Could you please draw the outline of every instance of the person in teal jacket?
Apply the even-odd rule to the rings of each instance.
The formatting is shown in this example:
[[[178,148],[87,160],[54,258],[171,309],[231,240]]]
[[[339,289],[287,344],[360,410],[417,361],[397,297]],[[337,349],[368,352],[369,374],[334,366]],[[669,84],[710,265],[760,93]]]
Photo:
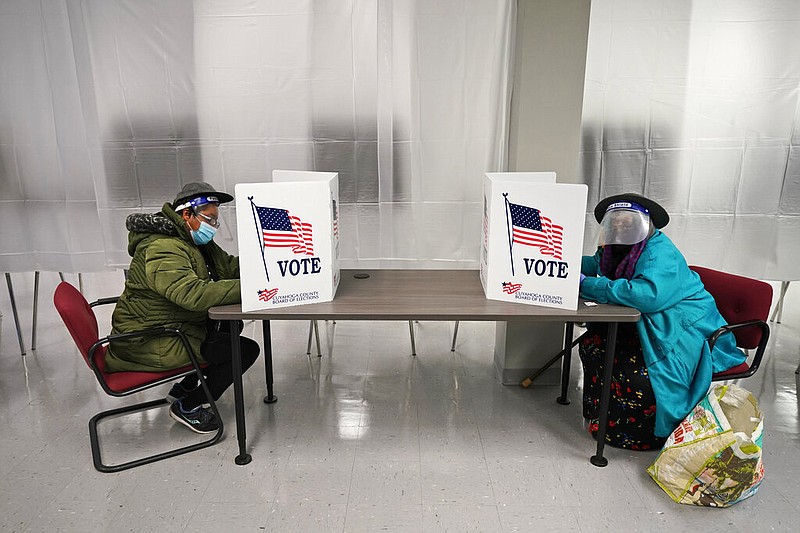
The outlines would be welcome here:
[[[618,334],[607,441],[610,445],[632,449],[649,449],[661,446],[666,438],[703,397],[710,386],[712,375],[745,362],[745,354],[736,347],[733,333],[720,336],[711,353],[707,341],[708,337],[725,323],[711,295],[705,289],[698,275],[688,267],[686,260],[670,239],[659,230],[669,223],[669,216],[659,204],[638,194],[628,193],[605,198],[594,209],[595,218],[601,225],[598,250],[594,255],[582,257],[580,296],[601,303],[619,304],[639,309],[642,318],[634,325],[621,326]],[[597,431],[597,410],[605,348],[605,328],[589,326],[589,334],[582,342],[579,349],[585,372],[584,395],[584,417],[588,419],[591,431]]]

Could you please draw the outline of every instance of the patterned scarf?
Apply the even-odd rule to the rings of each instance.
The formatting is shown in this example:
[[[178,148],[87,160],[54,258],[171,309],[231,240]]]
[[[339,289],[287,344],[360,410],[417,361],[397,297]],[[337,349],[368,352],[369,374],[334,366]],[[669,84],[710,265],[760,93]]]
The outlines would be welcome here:
[[[600,274],[612,280],[623,278],[630,280],[633,276],[636,264],[639,259],[648,239],[646,239],[641,242],[634,245],[604,245],[600,260]]]

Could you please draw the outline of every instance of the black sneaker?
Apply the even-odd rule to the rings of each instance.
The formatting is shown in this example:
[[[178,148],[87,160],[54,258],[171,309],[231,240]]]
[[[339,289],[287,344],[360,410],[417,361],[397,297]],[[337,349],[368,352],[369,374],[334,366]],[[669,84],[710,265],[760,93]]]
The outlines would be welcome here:
[[[171,388],[167,395],[167,400],[173,403],[178,400],[185,398],[193,390],[186,389],[180,382],[176,382]]]
[[[202,406],[199,406],[189,411],[184,411],[181,405],[181,399],[172,403],[169,414],[175,420],[197,433],[203,434],[210,433],[217,431],[220,427],[215,415],[211,410]]]

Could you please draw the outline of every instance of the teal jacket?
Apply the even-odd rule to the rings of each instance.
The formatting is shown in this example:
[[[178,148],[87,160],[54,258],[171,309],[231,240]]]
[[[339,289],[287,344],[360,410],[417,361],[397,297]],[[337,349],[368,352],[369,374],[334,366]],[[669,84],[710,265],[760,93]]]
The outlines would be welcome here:
[[[744,362],[745,354],[735,346],[735,338],[730,332],[720,336],[711,353],[706,339],[725,322],[718,310],[712,296],[705,289],[698,275],[689,268],[683,255],[666,235],[657,230],[647,242],[637,263],[632,279],[611,279],[599,276],[600,248],[594,256],[583,256],[581,272],[587,276],[580,286],[580,296],[602,303],[620,304],[638,309],[643,314],[637,326],[647,367],[657,404],[655,435],[667,437],[703,397],[710,386],[712,373],[723,371]]]

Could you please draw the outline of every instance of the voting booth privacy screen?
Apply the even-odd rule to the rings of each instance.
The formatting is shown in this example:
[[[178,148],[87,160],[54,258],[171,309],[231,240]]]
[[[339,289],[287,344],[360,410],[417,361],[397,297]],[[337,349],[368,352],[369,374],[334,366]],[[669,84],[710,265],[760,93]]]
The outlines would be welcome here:
[[[333,300],[339,280],[339,218],[338,173],[274,170],[272,183],[237,184],[235,189],[240,265],[242,308],[244,312],[280,307],[308,304]]]
[[[577,310],[579,281],[583,244],[584,225],[588,188],[582,184],[557,184],[555,172],[515,172],[511,173],[486,173],[484,184],[482,238],[480,258],[480,278],[487,298],[492,299],[573,310]]]

